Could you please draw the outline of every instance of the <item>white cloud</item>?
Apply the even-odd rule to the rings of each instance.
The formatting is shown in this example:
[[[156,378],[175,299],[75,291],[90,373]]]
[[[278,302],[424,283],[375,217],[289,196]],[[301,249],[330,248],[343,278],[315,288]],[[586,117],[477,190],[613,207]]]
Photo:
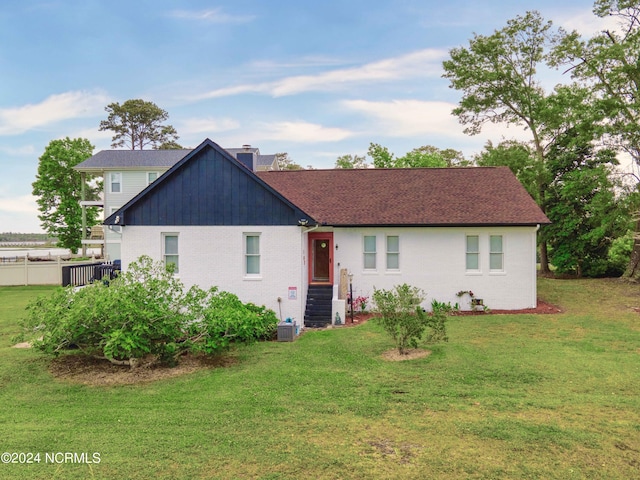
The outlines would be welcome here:
[[[451,115],[451,111],[457,105],[445,102],[424,101],[416,100],[398,100],[386,102],[377,102],[362,100],[352,100],[342,102],[347,108],[367,115],[376,124],[376,130],[384,131],[385,135],[399,137],[410,137],[427,134],[426,133],[458,136],[462,130],[455,117]]]
[[[35,197],[31,195],[25,195],[16,197],[0,198],[0,212],[7,213],[32,214],[36,215],[39,213]]]
[[[554,22],[556,24],[562,26],[565,30],[570,31],[576,30],[577,32],[586,37],[590,37],[606,29],[615,30],[619,29],[618,20],[614,17],[610,16],[601,18],[595,15],[590,8],[582,10],[578,13],[574,12],[570,14],[560,14]]]
[[[461,139],[469,137],[463,132],[464,128],[459,122],[457,118],[450,113],[457,105],[446,102],[430,102],[418,100],[396,100],[388,102],[373,102],[365,100],[349,100],[342,102],[347,108],[361,113],[369,117],[371,129],[386,136],[395,137],[421,137],[432,135]],[[508,133],[505,125],[486,124],[482,130],[482,137],[496,138],[498,141],[509,134],[508,138],[515,138],[521,140],[530,140],[530,135],[519,127],[512,127]]]
[[[325,127],[321,125],[305,122],[276,122],[263,125],[261,132],[256,135],[265,139],[292,142],[307,142],[312,143],[341,141],[353,135],[353,133],[346,129],[330,127]]]
[[[222,24],[239,23],[246,23],[254,20],[256,16],[248,15],[234,15],[223,12],[221,8],[215,8],[213,9],[197,11],[181,10],[176,10],[170,13],[169,16],[180,19],[203,21],[210,23]]]
[[[75,118],[96,116],[102,112],[109,99],[105,93],[97,92],[74,91],[48,96],[42,103],[25,105],[20,107],[0,109],[0,135],[16,135],[34,129],[56,123],[60,121]]]
[[[314,75],[302,75],[287,77],[276,81],[232,86],[214,90],[192,97],[192,100],[216,98],[247,93],[260,93],[269,94],[275,97],[292,95],[310,91],[332,91],[351,84],[356,84],[403,80],[418,77],[440,77],[442,70],[441,62],[448,54],[447,50],[433,49],[425,49],[397,57],[382,60],[351,68],[336,69]]]

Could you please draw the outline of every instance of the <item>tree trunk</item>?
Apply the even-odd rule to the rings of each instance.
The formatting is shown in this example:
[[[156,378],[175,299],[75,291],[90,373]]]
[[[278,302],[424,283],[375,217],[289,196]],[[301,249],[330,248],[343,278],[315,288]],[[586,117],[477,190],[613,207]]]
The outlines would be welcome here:
[[[623,277],[629,280],[634,281],[640,281],[640,212],[636,212],[636,225],[634,235],[634,241],[629,263]]]
[[[540,242],[540,274],[544,276],[546,275],[550,275],[551,273],[549,266],[548,255],[547,244],[544,240]]]

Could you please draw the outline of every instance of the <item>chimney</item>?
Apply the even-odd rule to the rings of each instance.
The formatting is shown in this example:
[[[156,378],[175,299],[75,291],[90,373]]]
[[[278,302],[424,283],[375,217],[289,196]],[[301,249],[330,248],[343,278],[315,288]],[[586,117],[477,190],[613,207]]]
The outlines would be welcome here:
[[[237,160],[244,165],[251,171],[255,171],[254,164],[254,155],[251,149],[251,144],[246,144],[242,146],[244,152],[237,152]]]

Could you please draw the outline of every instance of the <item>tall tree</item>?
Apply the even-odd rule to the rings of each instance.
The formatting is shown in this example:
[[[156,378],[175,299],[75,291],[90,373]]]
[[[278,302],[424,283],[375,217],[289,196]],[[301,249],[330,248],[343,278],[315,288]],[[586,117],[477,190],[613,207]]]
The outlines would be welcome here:
[[[105,109],[108,113],[108,118],[100,122],[99,131],[110,130],[115,133],[112,138],[112,148],[124,147],[133,150],[147,147],[158,148],[182,148],[174,141],[179,138],[174,127],[170,125],[162,125],[169,117],[167,112],[151,102],[140,99],[132,99],[126,101],[121,105],[117,102],[109,104]]]
[[[335,168],[340,169],[361,169],[368,168],[368,165],[366,161],[366,156],[361,156],[348,154],[340,156],[336,159]]]
[[[82,233],[82,209],[80,205],[82,186],[81,174],[72,168],[91,156],[94,148],[90,141],[82,138],[70,139],[68,137],[62,140],[55,140],[51,141],[40,158],[36,178],[32,185],[40,213],[38,217],[44,230],[50,235],[58,238],[61,247],[70,249],[73,253],[77,252],[81,245]],[[99,189],[97,185],[84,185],[86,199],[91,200],[97,199]],[[91,207],[87,212],[87,227],[94,226],[97,222],[97,209]]]
[[[401,157],[396,157],[393,153],[389,152],[388,148],[375,143],[370,143],[368,154],[373,160],[373,166],[376,168],[413,168],[467,166],[472,162],[465,160],[462,152],[451,149],[442,150],[434,146],[429,145],[415,148]]]
[[[509,21],[505,27],[488,36],[474,35],[467,48],[460,47],[450,50],[450,59],[444,62],[444,77],[449,79],[452,87],[462,92],[462,98],[453,112],[462,124],[466,125],[465,132],[472,135],[479,133],[487,123],[521,125],[530,132],[534,158],[543,165],[545,158],[545,148],[551,135],[545,122],[550,117],[548,99],[538,77],[538,69],[545,64],[547,54],[551,47],[552,23],[543,19],[538,12],[533,11]],[[540,242],[541,271],[549,274],[547,247],[545,242]],[[541,181],[537,186],[541,198],[546,185]]]
[[[610,17],[618,20],[618,28],[607,29],[585,41],[576,30],[560,37],[553,54],[553,60],[556,65],[565,65],[573,78],[589,83],[598,95],[598,107],[605,115],[606,120],[601,122],[601,126],[614,146],[629,153],[635,162],[640,165],[640,61],[640,5],[637,0],[597,0],[594,5],[594,13],[600,17]],[[633,251],[625,275],[636,280],[640,279],[640,212],[636,212],[637,220]]]
[[[508,166],[532,197],[540,205],[542,200],[538,186],[541,174],[540,169],[545,166],[535,159],[535,155],[528,144],[511,140],[507,140],[500,143],[496,146],[490,141],[485,145],[484,150],[474,157],[475,163],[479,166]]]
[[[368,154],[373,160],[373,164],[374,168],[395,168],[397,162],[393,153],[389,152],[388,148],[380,145],[376,143],[371,143],[368,150]]]
[[[294,162],[287,152],[281,152],[275,154],[279,169],[282,170],[300,170],[304,168],[302,166]]]
[[[580,135],[570,130],[557,139],[547,156],[547,167],[553,177],[546,192],[547,214],[552,223],[543,230],[543,234],[548,240],[551,250],[550,260],[560,273],[571,273],[577,276],[599,276],[609,273],[609,250],[614,239],[625,234],[629,226],[630,219],[623,197],[618,197],[615,191],[621,191],[617,179],[613,174],[613,166],[618,164],[614,151],[607,149],[597,149],[592,145],[584,142]]]

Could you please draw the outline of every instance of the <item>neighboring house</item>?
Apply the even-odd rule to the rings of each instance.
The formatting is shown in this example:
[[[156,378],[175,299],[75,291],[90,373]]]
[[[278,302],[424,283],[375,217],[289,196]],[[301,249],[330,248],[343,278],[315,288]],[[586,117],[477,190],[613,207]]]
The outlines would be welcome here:
[[[181,149],[177,150],[105,150],[99,152],[75,167],[81,174],[101,177],[104,183],[102,201],[81,201],[84,207],[98,206],[104,209],[104,218],[109,216],[134,197],[176,163],[190,153],[193,149]],[[92,229],[89,238],[82,239],[84,244],[104,244],[104,252],[106,257],[111,260],[121,259],[121,231],[119,226],[108,227],[104,232],[99,232],[97,228]],[[276,155],[261,155],[258,149],[246,145],[241,148],[227,149],[233,156],[253,165],[256,171],[278,170]]]
[[[354,295],[371,296],[375,288],[390,288],[404,282],[427,291],[426,309],[433,300],[469,305],[455,293],[471,290],[491,309],[518,309],[536,307],[536,233],[540,225],[550,222],[507,167],[269,171],[254,173],[255,164],[242,162],[208,139],[105,220],[105,226],[120,229],[122,268],[144,254],[176,265],[179,277],[187,286],[196,284],[204,288],[214,286],[237,294],[242,300],[262,304],[276,311],[282,319],[289,317],[308,326],[329,323],[338,315],[344,320],[344,300],[335,300],[338,280],[351,274]]]

